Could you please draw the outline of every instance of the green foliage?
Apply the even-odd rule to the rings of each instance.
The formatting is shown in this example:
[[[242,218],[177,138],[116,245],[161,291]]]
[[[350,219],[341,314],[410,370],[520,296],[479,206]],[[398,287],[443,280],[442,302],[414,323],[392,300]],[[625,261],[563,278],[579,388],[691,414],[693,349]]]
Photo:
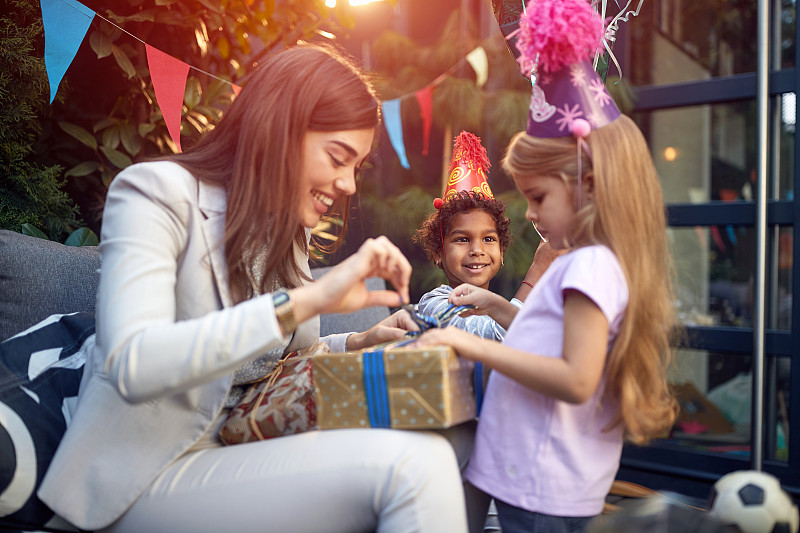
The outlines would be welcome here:
[[[41,124],[48,114],[49,87],[41,52],[37,47],[37,39],[43,34],[38,2],[30,0],[4,0],[0,25],[0,177],[0,228],[21,231],[23,227],[35,227],[43,237],[60,241],[80,223],[77,206],[64,190],[65,182],[61,175],[62,169],[59,165],[44,165],[39,163],[35,145],[42,131]]]
[[[120,170],[135,162],[178,151],[168,132],[156,99],[148,67],[145,46],[138,39],[191,66],[186,85],[181,115],[181,145],[186,148],[217,123],[234,97],[230,82],[243,86],[258,62],[275,48],[302,40],[317,39],[323,26],[327,29],[350,26],[354,23],[348,6],[340,5],[331,11],[322,0],[296,0],[288,2],[231,2],[224,0],[136,0],[111,4],[97,0],[85,0],[84,4],[98,14],[87,35],[89,48],[83,47],[73,61],[59,90],[64,104],[53,109],[57,123],[48,142],[57,162],[67,169],[65,175],[75,181],[75,188],[94,212],[95,219],[99,219],[107,187]]]
[[[61,167],[38,168],[18,158],[13,161],[2,161],[3,179],[0,185],[0,228],[20,231],[23,224],[31,224],[42,230],[47,238],[61,242],[72,229],[81,224],[77,217],[77,208],[63,189],[63,180],[60,176]]]
[[[65,245],[78,247],[83,246],[97,246],[99,242],[97,235],[90,229],[86,227],[81,227],[71,233],[64,243]],[[25,235],[43,239],[49,239],[44,233],[35,226],[29,223],[25,223],[20,226],[20,232]]]
[[[455,134],[462,130],[467,130],[473,132],[481,130],[483,114],[483,97],[482,92],[472,80],[452,77],[447,77],[433,93],[434,109],[434,122],[441,127],[451,126]]]
[[[493,125],[492,131],[500,145],[506,146],[513,135],[525,129],[528,115],[524,112],[529,107],[530,93],[506,89],[493,92],[486,100],[486,120]]]
[[[609,93],[622,113],[629,115],[632,113],[635,105],[636,95],[628,79],[617,76],[609,76],[605,85]]]
[[[86,227],[82,227],[72,232],[65,242],[64,244],[71,246],[97,246],[99,242],[97,235],[90,229]]]

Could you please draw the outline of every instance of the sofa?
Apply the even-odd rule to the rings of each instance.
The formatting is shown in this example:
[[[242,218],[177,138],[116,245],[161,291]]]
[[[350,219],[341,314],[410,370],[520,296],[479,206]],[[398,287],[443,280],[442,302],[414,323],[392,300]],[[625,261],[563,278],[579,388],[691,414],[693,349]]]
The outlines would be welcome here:
[[[0,342],[54,314],[85,311],[94,312],[96,291],[99,280],[100,257],[97,247],[72,247],[6,230],[0,230]],[[348,331],[363,331],[390,315],[387,307],[375,307],[348,314],[330,314],[321,316],[321,336]],[[382,289],[386,286],[381,278],[369,278],[366,283],[370,290]],[[325,274],[331,267],[312,268],[312,276],[316,279]]]
[[[20,353],[9,348],[34,336],[36,331],[27,336],[18,334],[35,326],[41,329],[41,321],[54,315],[71,314],[45,326],[53,330],[52,339],[66,330],[73,339],[77,330],[81,332],[80,338],[89,342],[94,329],[95,296],[99,279],[100,257],[98,247],[72,247],[6,230],[0,230],[0,371],[0,444],[0,531],[76,531],[68,524],[59,522],[57,517],[39,520],[48,510],[40,503],[32,502],[34,493],[67,422],[62,412],[67,402],[65,396],[76,396],[83,364],[75,358],[81,355],[78,345],[69,351],[65,348],[54,356],[59,362],[58,374],[43,372],[32,379],[32,361],[9,361],[9,354]],[[321,315],[321,335],[351,331],[364,331],[390,314],[389,307],[375,307],[348,314]],[[20,492],[27,496],[26,515],[10,502],[15,495],[20,500]],[[35,437],[22,439],[14,431],[14,420],[27,426],[27,433]],[[57,404],[47,409],[46,401],[49,394],[57,386],[61,394]],[[379,278],[370,278],[367,282],[369,290],[384,289],[386,284]],[[30,484],[20,483],[21,471],[27,466]],[[315,280],[325,273],[330,267],[311,269]],[[37,346],[38,353],[52,353],[53,347]],[[26,414],[20,421],[15,412],[25,408]],[[21,385],[18,376],[23,376],[26,382]],[[32,460],[34,465],[22,464]]]

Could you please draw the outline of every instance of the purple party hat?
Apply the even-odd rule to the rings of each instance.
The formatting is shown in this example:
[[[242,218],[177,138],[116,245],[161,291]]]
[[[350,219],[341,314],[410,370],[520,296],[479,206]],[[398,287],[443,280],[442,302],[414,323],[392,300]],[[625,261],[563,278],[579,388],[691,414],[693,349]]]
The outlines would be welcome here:
[[[517,60],[524,74],[531,76],[532,92],[526,132],[533,137],[548,138],[572,135],[583,138],[592,130],[604,126],[619,117],[620,112],[591,63],[590,57],[602,48],[603,21],[587,0],[530,0],[521,18],[516,43],[520,55]]]

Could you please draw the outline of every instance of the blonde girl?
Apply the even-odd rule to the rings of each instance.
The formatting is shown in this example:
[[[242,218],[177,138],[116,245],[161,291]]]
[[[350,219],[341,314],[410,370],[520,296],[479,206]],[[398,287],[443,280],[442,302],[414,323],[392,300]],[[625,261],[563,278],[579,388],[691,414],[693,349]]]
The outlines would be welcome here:
[[[463,284],[454,290],[449,300],[457,305],[472,304],[508,330],[502,344],[474,337],[454,327],[424,334],[421,344],[449,344],[464,358],[482,362],[495,370],[490,377],[466,478],[472,486],[467,501],[470,531],[478,531],[489,495],[495,499],[503,532],[579,532],[600,512],[617,472],[624,440],[641,445],[670,428],[676,415],[676,404],[667,383],[671,333],[676,325],[662,192],[644,137],[632,121],[620,113],[590,62],[591,53],[602,49],[603,21],[586,0],[531,0],[521,18],[516,42],[522,73],[530,77],[533,86],[526,130],[513,137],[502,165],[528,202],[526,216],[554,249],[567,251],[552,262],[518,311],[485,290]]]
[[[671,427],[677,407],[665,380],[670,351],[669,333],[674,323],[664,211],[659,183],[643,137],[632,121],[623,115],[582,139],[579,180],[576,138],[536,138],[521,132],[511,142],[503,165],[529,203],[526,214],[555,249],[565,249],[569,252],[555,260],[531,292],[522,309],[516,314],[501,297],[467,284],[454,289],[450,300],[457,305],[471,304],[509,329],[503,344],[477,338],[454,328],[426,333],[419,341],[424,344],[448,344],[464,357],[494,368],[483,405],[475,447],[465,477],[480,491],[495,498],[503,531],[580,531],[600,510],[618,469],[624,439],[641,445]],[[487,499],[478,493],[468,500],[471,529],[480,521]]]

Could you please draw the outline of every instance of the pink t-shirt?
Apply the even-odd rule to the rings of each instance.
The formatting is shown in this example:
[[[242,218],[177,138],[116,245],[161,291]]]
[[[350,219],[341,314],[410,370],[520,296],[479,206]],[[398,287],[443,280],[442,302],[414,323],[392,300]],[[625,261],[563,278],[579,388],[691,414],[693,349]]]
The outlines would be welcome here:
[[[490,378],[478,425],[475,445],[465,476],[472,484],[504,502],[530,511],[559,516],[592,516],[600,513],[619,466],[623,437],[621,425],[604,432],[605,427],[616,417],[616,402],[601,402],[604,386],[603,380],[594,395],[583,404],[570,404],[538,393],[495,371]],[[507,331],[503,344],[534,354],[550,357],[562,357],[563,336],[564,290],[577,289],[599,306],[609,323],[609,350],[615,338],[628,301],[628,287],[620,265],[612,250],[600,244],[577,249],[556,259],[533,289]]]

